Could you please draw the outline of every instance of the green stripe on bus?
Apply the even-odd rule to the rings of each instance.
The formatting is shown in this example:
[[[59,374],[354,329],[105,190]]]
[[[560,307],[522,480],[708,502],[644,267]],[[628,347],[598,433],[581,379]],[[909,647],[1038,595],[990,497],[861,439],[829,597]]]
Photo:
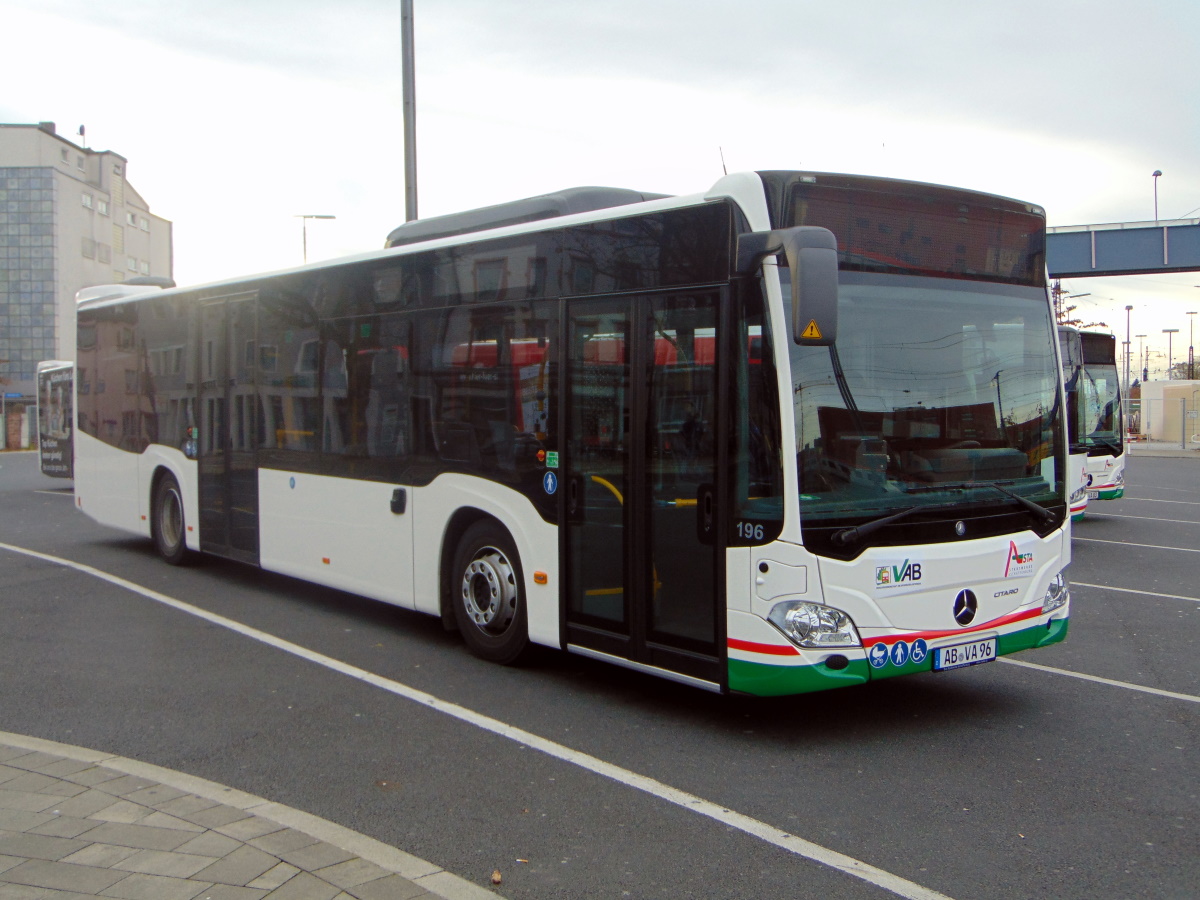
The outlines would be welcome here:
[[[890,664],[873,671],[866,660],[851,660],[845,669],[833,670],[824,665],[783,666],[732,659],[728,660],[730,691],[763,696],[777,696],[820,691],[922,672],[932,671],[932,656],[931,652],[921,663],[908,663],[902,666]],[[1063,641],[1067,634],[1070,619],[1055,619],[1014,633],[999,635],[997,639],[997,655],[1002,656]]]

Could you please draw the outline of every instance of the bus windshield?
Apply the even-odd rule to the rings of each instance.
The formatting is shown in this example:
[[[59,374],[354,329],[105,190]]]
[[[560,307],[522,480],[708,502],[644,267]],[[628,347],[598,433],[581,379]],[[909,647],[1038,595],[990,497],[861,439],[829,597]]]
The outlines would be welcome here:
[[[1111,336],[1084,333],[1082,337],[1084,360],[1079,408],[1080,420],[1080,437],[1087,446],[1089,456],[1119,455],[1122,451],[1121,406],[1115,352],[1115,339]]]
[[[1056,453],[1059,375],[1055,367],[1054,332],[1043,289],[920,277],[902,277],[841,271],[838,315],[854,328],[844,328],[835,347],[790,346],[802,522],[808,544],[813,533],[870,521],[915,508],[948,509],[958,518],[1014,502],[1011,493],[1043,505],[1059,499],[1062,478]]]

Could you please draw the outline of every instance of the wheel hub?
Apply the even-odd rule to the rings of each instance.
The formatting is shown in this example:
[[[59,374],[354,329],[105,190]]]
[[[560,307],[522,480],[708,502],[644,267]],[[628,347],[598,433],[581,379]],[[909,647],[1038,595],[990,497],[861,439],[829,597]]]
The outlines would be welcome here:
[[[509,625],[516,613],[517,590],[515,573],[504,554],[494,548],[485,548],[469,563],[463,575],[461,586],[462,601],[469,618],[483,631],[494,634],[502,633]]]

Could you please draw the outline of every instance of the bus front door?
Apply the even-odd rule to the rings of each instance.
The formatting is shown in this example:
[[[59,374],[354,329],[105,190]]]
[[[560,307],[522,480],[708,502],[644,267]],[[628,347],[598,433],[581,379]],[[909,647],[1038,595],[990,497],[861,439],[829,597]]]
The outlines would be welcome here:
[[[200,309],[200,378],[197,402],[200,542],[202,551],[258,564],[258,496],[255,458],[256,418],[255,370],[257,360],[254,293],[209,300]]]
[[[574,651],[620,658],[634,664],[717,685],[723,680],[719,649],[723,633],[723,575],[719,568],[716,505],[719,491],[718,327],[719,291],[568,302],[567,307],[567,376],[563,486],[566,640]]]

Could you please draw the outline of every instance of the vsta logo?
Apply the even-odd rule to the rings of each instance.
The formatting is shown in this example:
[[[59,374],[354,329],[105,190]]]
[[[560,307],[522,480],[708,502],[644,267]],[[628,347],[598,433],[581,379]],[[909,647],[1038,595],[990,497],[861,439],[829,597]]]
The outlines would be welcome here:
[[[896,587],[914,584],[920,582],[922,577],[922,564],[913,562],[907,559],[900,564],[876,567],[876,587]]]
[[[1031,574],[1033,569],[1034,555],[1033,551],[1021,552],[1015,543],[1010,541],[1004,576],[1009,577]]]

